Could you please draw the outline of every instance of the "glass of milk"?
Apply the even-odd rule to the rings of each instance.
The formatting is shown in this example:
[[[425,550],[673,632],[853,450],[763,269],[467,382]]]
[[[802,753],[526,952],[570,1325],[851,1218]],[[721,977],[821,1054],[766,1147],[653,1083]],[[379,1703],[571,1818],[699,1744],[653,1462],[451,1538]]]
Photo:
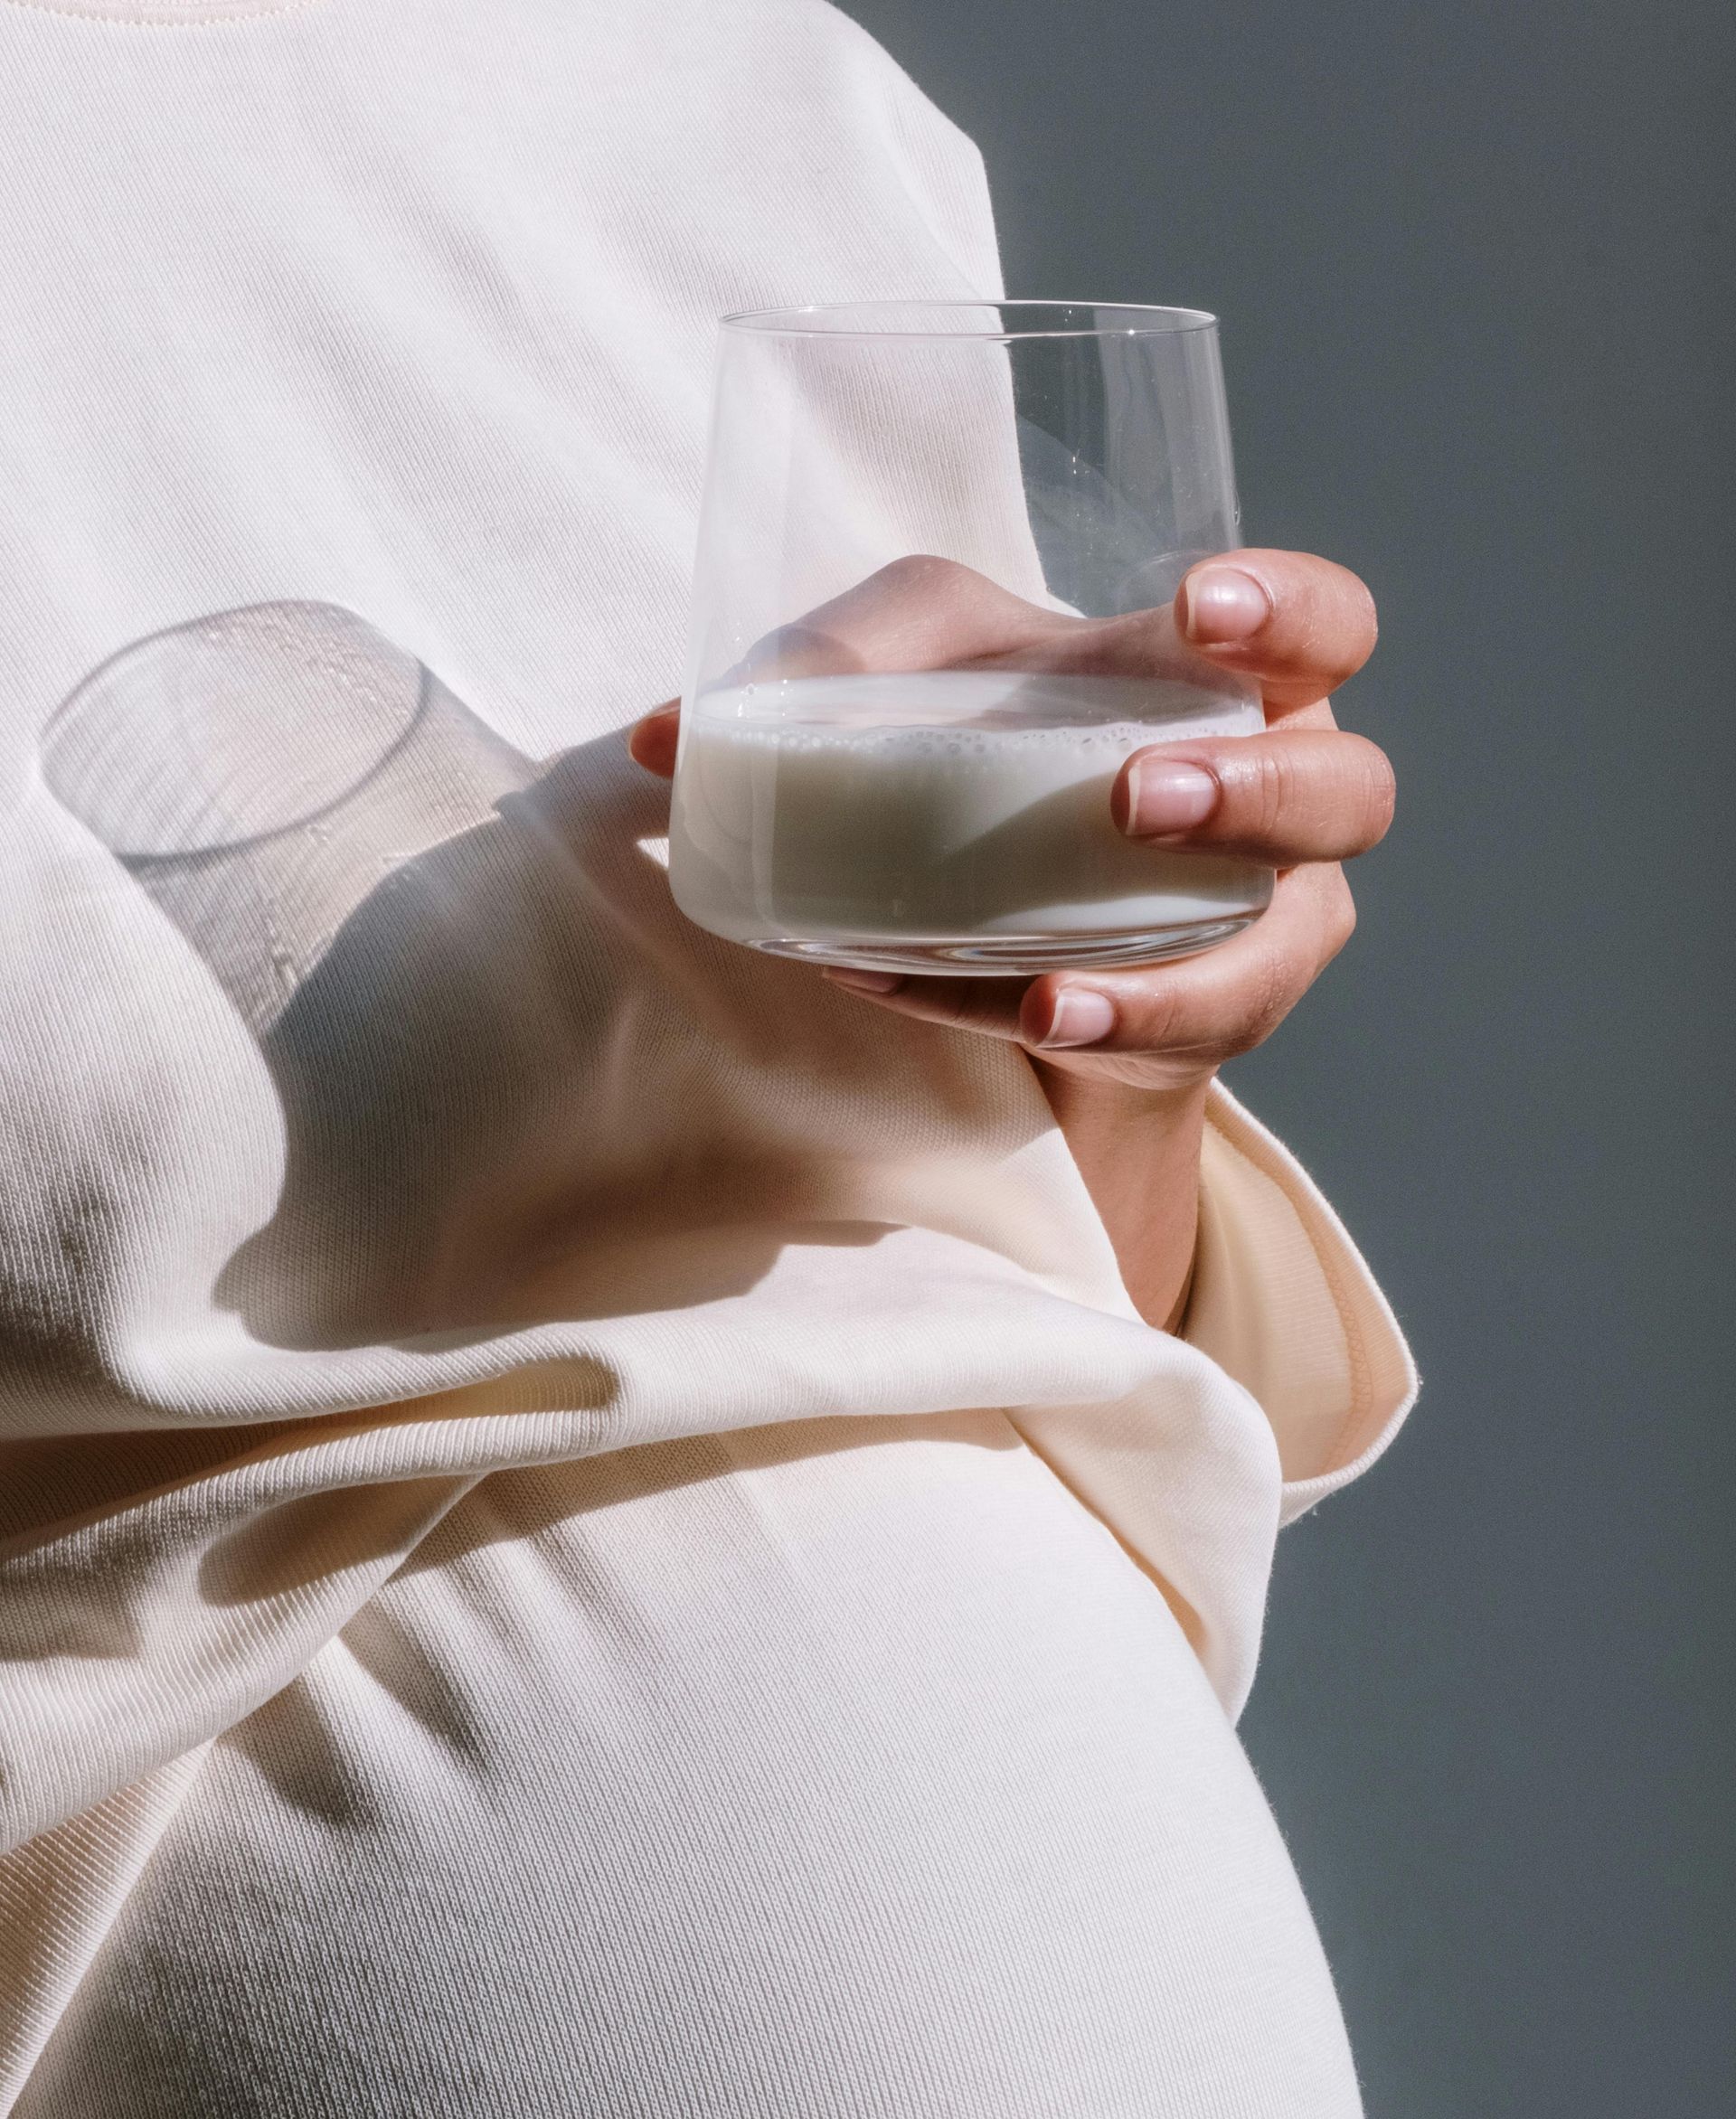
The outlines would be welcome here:
[[[878,302],[737,315],[723,320],[671,821],[669,872],[677,904],[699,926],[743,946],[824,963],[916,973],[1006,973],[1152,961],[1207,948],[1255,919],[1270,898],[1271,872],[1242,861],[1139,844],[1115,826],[1110,790],[1126,758],[1154,742],[1253,732],[1264,725],[1257,687],[1186,648],[1169,617],[1175,588],[1196,560],[1235,546],[1237,513],[1215,319],[1197,311],[1065,302]]]

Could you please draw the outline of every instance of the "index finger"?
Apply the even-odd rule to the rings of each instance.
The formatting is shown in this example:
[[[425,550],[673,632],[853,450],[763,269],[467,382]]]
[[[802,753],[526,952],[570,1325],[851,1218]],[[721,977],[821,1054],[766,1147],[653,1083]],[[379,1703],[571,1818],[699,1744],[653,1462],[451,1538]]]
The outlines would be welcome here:
[[[1268,705],[1282,713],[1324,698],[1363,666],[1374,648],[1378,628],[1373,598],[1359,577],[1342,566],[1315,555],[1252,547],[1231,551],[1197,563],[1183,579],[1174,605],[1176,627],[1183,638],[1218,665],[1241,672],[1260,681]]]

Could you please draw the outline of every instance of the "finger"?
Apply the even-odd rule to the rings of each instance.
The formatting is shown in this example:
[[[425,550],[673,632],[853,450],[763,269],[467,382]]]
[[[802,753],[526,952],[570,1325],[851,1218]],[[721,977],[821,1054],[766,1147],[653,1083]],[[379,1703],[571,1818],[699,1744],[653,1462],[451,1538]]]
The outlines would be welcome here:
[[[649,712],[634,726],[628,736],[628,752],[636,763],[663,777],[673,777],[679,735],[680,701],[671,701]]]
[[[1020,1005],[1027,983],[1016,977],[943,977],[925,974],[910,975],[828,966],[822,973],[826,981],[898,1012],[922,1021],[1012,1041],[1019,1037]]]
[[[1266,914],[1228,942],[1193,958],[1113,973],[1052,973],[1031,982],[1019,1010],[1019,1040],[1037,1054],[1075,1063],[1100,1060],[1106,1063],[1144,1056],[1213,1066],[1250,1050],[1269,1037],[1348,939],[1354,925],[1354,902],[1340,869],[1329,864],[1294,870],[1279,878]]]
[[[1139,841],[1245,857],[1278,868],[1349,859],[1379,843],[1392,823],[1395,796],[1393,774],[1383,751],[1363,737],[1334,730],[1281,726],[1263,734],[1218,740],[1201,739],[1139,750],[1124,764],[1111,789],[1111,811],[1118,829]]]
[[[1222,666],[1234,667],[1260,679],[1269,703],[1285,707],[1324,697],[1363,665],[1374,646],[1378,630],[1373,600],[1364,583],[1348,570],[1314,555],[1263,549],[1231,551],[1199,563],[1184,577],[1175,598],[1175,619],[1182,637]]]
[[[1330,865],[1295,870],[1278,879],[1271,904],[1260,918],[1229,942],[1194,957],[1117,972],[1055,972],[1029,982],[994,977],[938,978],[827,968],[827,980],[901,1014],[1023,1043],[1035,1052],[1075,1063],[1158,1054],[1212,1065],[1261,1042],[1348,938],[1354,923],[1354,905],[1340,870]]]

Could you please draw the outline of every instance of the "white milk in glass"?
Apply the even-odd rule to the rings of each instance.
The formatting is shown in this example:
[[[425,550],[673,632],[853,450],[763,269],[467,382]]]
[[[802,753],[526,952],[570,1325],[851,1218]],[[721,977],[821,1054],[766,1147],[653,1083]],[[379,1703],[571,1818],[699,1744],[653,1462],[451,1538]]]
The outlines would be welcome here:
[[[1269,900],[1272,873],[1246,862],[1156,849],[1126,838],[1111,821],[1110,787],[1130,753],[1154,742],[1253,732],[1264,725],[1258,698],[1175,680],[966,670],[796,678],[703,692],[684,715],[671,821],[670,880],[682,911],[705,929],[748,946],[840,964],[922,970],[1033,971],[1053,965],[1141,961],[1202,948],[1245,926]]]

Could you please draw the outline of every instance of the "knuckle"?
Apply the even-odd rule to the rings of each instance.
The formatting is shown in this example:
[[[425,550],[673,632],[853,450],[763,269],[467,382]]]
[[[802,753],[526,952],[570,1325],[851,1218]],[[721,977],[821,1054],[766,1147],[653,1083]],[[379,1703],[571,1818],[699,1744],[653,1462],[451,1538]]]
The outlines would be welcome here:
[[[1275,838],[1297,806],[1302,791],[1299,764],[1293,751],[1285,746],[1268,753],[1260,780],[1258,824],[1261,837]]]
[[[1359,739],[1362,765],[1361,812],[1363,840],[1371,847],[1383,838],[1392,824],[1396,805],[1396,777],[1392,765],[1383,749],[1364,739]]]
[[[960,562],[933,553],[910,553],[896,559],[880,570],[877,579],[890,589],[901,593],[931,595],[944,594],[956,589],[971,572]]]
[[[1172,1051],[1185,1041],[1185,1027],[1177,993],[1173,984],[1158,978],[1141,988],[1137,1007],[1120,1011],[1134,1032],[1131,1041],[1146,1051]]]
[[[1378,635],[1378,612],[1374,597],[1367,583],[1352,570],[1344,569],[1344,572],[1348,592],[1349,605],[1358,622],[1360,630],[1371,649]]]
[[[1360,598],[1366,640],[1365,654],[1372,653],[1378,641],[1380,626],[1377,603],[1372,590],[1360,576],[1353,576]]]
[[[1258,960],[1237,1012],[1225,1025],[1219,1040],[1220,1055],[1225,1059],[1241,1056],[1267,1041],[1288,1014],[1294,1002],[1288,966],[1276,956],[1267,955]]]
[[[1353,937],[1357,924],[1357,914],[1354,894],[1340,872],[1327,900],[1323,922],[1325,951],[1324,961],[1329,962],[1345,947]]]
[[[1016,1012],[1009,1019],[1007,996],[995,991],[995,982],[985,981],[962,982],[946,995],[944,1003],[947,1019],[960,1028],[1002,1038],[1016,1034]]]
[[[1373,593],[1361,577],[1348,570],[1343,570],[1345,590],[1344,604],[1344,628],[1346,645],[1346,675],[1355,673],[1372,655],[1378,640],[1379,628],[1378,611]]]
[[[1211,821],[1214,834],[1265,845],[1279,838],[1297,798],[1298,777],[1296,761],[1282,742],[1271,742],[1246,750],[1225,745],[1227,755],[1212,761],[1222,796],[1219,809]]]

